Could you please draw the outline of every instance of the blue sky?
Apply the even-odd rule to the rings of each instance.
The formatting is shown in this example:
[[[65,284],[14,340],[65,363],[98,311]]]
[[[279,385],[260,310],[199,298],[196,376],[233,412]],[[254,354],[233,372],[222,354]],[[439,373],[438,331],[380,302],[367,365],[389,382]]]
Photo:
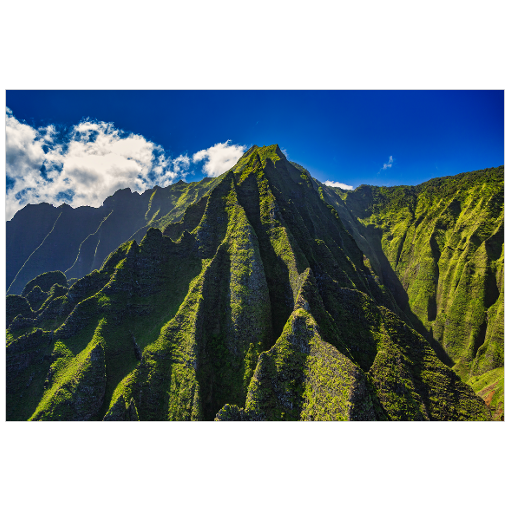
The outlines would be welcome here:
[[[6,91],[7,109],[7,219],[26,203],[39,201],[68,202],[72,205],[98,205],[118,188],[127,187],[141,191],[156,184],[167,185],[179,179],[196,180],[225,171],[246,147],[278,143],[290,160],[300,163],[322,182],[330,181],[355,187],[363,183],[381,185],[416,184],[432,178],[504,164],[504,92],[497,91]]]

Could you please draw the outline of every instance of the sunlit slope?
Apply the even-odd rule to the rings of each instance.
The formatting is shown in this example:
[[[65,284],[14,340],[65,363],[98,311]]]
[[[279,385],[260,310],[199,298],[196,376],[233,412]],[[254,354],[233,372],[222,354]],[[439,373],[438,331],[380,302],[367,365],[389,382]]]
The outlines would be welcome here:
[[[424,420],[490,419],[491,412],[482,399],[437,357],[425,339],[405,323],[406,317],[386,288],[380,282],[333,207],[325,201],[323,190],[305,170],[289,163],[277,146],[254,147],[248,151],[208,194],[188,207],[179,222],[148,230],[141,242],[129,241],[110,255],[99,271],[95,271],[74,283],[64,294],[50,299],[26,318],[27,302],[13,301],[11,315],[20,310],[8,329],[7,366],[8,380],[7,419],[203,420],[222,419],[307,420],[343,419]],[[75,394],[83,395],[86,387],[90,397],[76,406]]]
[[[352,192],[345,192],[328,187],[327,196],[367,257],[375,271],[395,297],[401,309],[405,311],[415,328],[444,351],[455,370],[465,381],[503,366],[504,302],[504,168],[500,167],[432,180],[418,186],[400,186],[391,188],[362,186]]]
[[[95,269],[99,269],[107,256],[125,242],[135,238],[139,243],[149,227],[161,228],[170,222],[180,219],[187,206],[199,199],[216,185],[217,179],[205,179],[198,183],[185,183],[181,181],[166,188],[155,187],[139,195],[127,189],[117,191],[113,196],[107,198],[100,208],[80,207],[75,209],[66,204],[56,207],[48,204],[28,205],[18,212],[6,225],[7,246],[6,255],[8,294],[20,294],[28,281],[42,273],[58,270],[64,272],[68,278],[79,278]]]

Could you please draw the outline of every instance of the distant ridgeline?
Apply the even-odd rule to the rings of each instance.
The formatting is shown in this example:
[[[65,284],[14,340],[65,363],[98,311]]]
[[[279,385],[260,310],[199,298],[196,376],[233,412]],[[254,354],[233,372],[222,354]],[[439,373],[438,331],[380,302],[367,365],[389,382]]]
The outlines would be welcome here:
[[[138,195],[124,190],[107,199],[101,209],[27,205],[7,226],[7,302],[7,420],[486,420],[503,418],[503,168],[498,168],[434,180],[416,187],[379,188],[365,185],[350,193],[320,184],[301,166],[288,161],[277,146],[250,148],[230,171],[215,179],[160,188]]]
[[[124,242],[134,239],[140,242],[149,227],[161,228],[170,222],[179,220],[187,206],[199,199],[217,183],[218,179],[206,178],[200,182],[186,183],[181,181],[166,188],[156,187],[141,194],[124,189],[107,198],[100,208],[84,206],[75,209],[66,204],[57,207],[47,204],[27,205],[6,223],[6,237],[7,293],[20,294],[28,282],[40,273],[57,270],[64,272],[68,279],[79,278],[100,267],[107,256]]]

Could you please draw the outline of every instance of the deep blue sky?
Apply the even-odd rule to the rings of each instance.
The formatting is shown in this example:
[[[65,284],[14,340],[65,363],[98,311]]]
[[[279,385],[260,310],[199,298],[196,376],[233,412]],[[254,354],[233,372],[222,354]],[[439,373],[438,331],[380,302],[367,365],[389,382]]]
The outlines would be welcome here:
[[[321,181],[332,180],[355,186],[364,183],[381,185],[416,184],[432,178],[504,164],[504,91],[141,91],[7,91],[7,104],[16,118],[36,127],[52,124],[76,125],[85,117],[113,123],[118,128],[141,135],[164,148],[173,158],[185,152],[189,155],[228,139],[234,143],[248,146],[278,143],[288,154],[290,160],[300,163]],[[393,159],[392,167],[381,170],[391,155]],[[196,175],[188,180],[200,179],[203,175]]]

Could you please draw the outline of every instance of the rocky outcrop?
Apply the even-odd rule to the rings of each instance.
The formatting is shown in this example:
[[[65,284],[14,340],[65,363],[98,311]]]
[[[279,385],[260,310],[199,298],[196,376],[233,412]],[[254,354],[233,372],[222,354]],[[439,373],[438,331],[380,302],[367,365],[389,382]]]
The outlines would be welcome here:
[[[364,374],[354,363],[329,344],[322,340],[317,324],[311,315],[302,308],[297,308],[293,313],[276,345],[266,353],[262,353],[249,388],[245,407],[247,412],[272,420],[346,420],[350,419],[367,420],[375,420],[377,415],[367,388]]]

